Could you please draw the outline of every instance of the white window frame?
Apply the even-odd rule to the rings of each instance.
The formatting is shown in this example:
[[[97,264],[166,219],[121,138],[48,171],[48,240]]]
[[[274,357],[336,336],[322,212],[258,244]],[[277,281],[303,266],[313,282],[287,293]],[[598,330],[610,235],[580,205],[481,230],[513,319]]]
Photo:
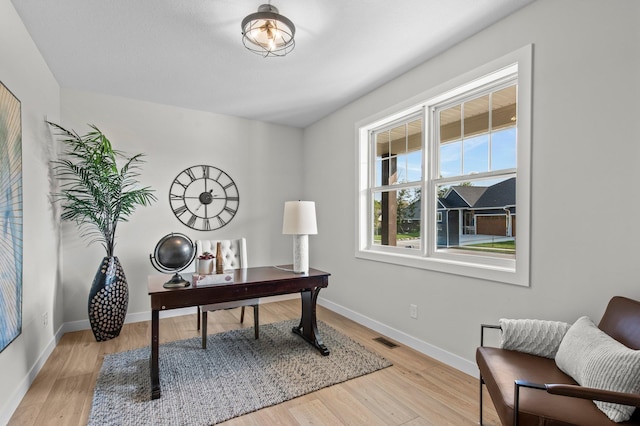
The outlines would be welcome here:
[[[356,258],[364,259],[454,274],[529,287],[530,278],[530,211],[531,151],[532,65],[532,45],[528,45],[416,96],[411,99],[356,124],[357,172]],[[437,167],[438,155],[432,142],[436,132],[429,128],[432,121],[429,116],[435,106],[490,83],[507,78],[517,72],[518,97],[516,130],[517,128],[516,208],[518,219],[517,247],[515,259],[501,259],[497,257],[464,254],[435,249],[435,245],[437,217],[434,177],[431,172]],[[420,250],[411,250],[373,244],[371,191],[373,179],[374,153],[371,152],[370,135],[375,130],[415,114],[423,110],[424,140],[423,152],[427,159],[423,164],[423,186],[422,231]]]

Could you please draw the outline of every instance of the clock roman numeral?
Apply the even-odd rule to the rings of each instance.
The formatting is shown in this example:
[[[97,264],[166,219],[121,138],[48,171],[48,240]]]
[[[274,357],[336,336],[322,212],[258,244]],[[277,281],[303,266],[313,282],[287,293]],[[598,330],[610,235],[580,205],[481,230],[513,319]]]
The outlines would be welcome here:
[[[187,226],[192,227],[194,226],[196,221],[196,217],[195,215],[191,215],[191,216],[187,222]]]
[[[225,211],[232,215],[232,216],[235,215],[236,212],[237,211],[227,206],[224,208],[224,212]]]
[[[185,172],[188,176],[192,182],[196,180],[196,178],[194,172],[190,169],[186,169]]]
[[[225,190],[231,187],[235,186],[234,182],[232,182],[224,186],[223,187]]]
[[[216,219],[217,217],[219,223],[219,227],[221,227],[225,225],[226,223],[220,216],[216,216]]]
[[[187,209],[186,205],[183,205],[179,207],[173,210],[173,211],[176,216],[180,216],[181,215],[187,211]]]
[[[234,197],[226,197],[226,200],[229,201],[238,201],[239,199],[240,198],[236,196]]]
[[[203,165],[201,166],[202,170],[202,177],[205,179],[209,179],[209,167],[205,165]]]
[[[211,230],[211,226],[210,221],[209,219],[204,219],[204,222],[203,227],[205,231],[207,231]]]
[[[182,200],[183,196],[179,194],[175,194],[171,193],[170,196],[170,200]]]
[[[177,184],[181,186],[185,189],[189,186],[187,185],[186,185],[181,182],[176,178],[174,181],[174,184]]]

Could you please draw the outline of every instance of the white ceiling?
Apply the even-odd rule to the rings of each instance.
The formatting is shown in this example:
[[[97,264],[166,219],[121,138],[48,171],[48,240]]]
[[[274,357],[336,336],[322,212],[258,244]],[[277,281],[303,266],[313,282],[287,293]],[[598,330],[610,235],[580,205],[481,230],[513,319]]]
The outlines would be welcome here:
[[[296,48],[286,57],[263,58],[246,50],[241,41],[240,23],[245,16],[258,10],[259,0],[11,0],[61,87],[78,89],[299,127],[305,127],[526,5],[534,0],[275,0],[271,3],[296,25]]]

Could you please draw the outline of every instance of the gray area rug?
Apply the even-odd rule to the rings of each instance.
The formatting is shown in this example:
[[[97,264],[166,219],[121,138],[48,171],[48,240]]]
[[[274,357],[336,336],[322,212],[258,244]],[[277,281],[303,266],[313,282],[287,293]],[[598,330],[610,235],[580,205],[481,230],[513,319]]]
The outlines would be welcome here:
[[[322,356],[317,350],[290,331],[300,320],[292,320],[279,323],[260,325],[260,339],[254,340],[253,327],[210,335],[206,350],[201,349],[201,341],[198,337],[160,345],[160,376],[162,397],[157,400],[150,400],[149,347],[114,354],[106,355],[98,377],[88,425],[210,425],[269,406],[390,366],[390,362],[322,322],[318,322],[319,331],[325,344],[331,352],[329,356]]]

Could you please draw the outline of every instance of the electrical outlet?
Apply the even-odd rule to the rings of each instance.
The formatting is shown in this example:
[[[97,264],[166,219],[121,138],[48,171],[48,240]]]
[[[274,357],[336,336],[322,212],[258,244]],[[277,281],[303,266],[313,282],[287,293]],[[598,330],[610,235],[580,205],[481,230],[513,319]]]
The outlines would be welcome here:
[[[48,324],[48,314],[49,313],[45,312],[41,314],[42,323],[43,327],[46,327]]]
[[[417,319],[418,313],[418,309],[417,305],[413,304],[410,304],[410,317],[416,319]]]

